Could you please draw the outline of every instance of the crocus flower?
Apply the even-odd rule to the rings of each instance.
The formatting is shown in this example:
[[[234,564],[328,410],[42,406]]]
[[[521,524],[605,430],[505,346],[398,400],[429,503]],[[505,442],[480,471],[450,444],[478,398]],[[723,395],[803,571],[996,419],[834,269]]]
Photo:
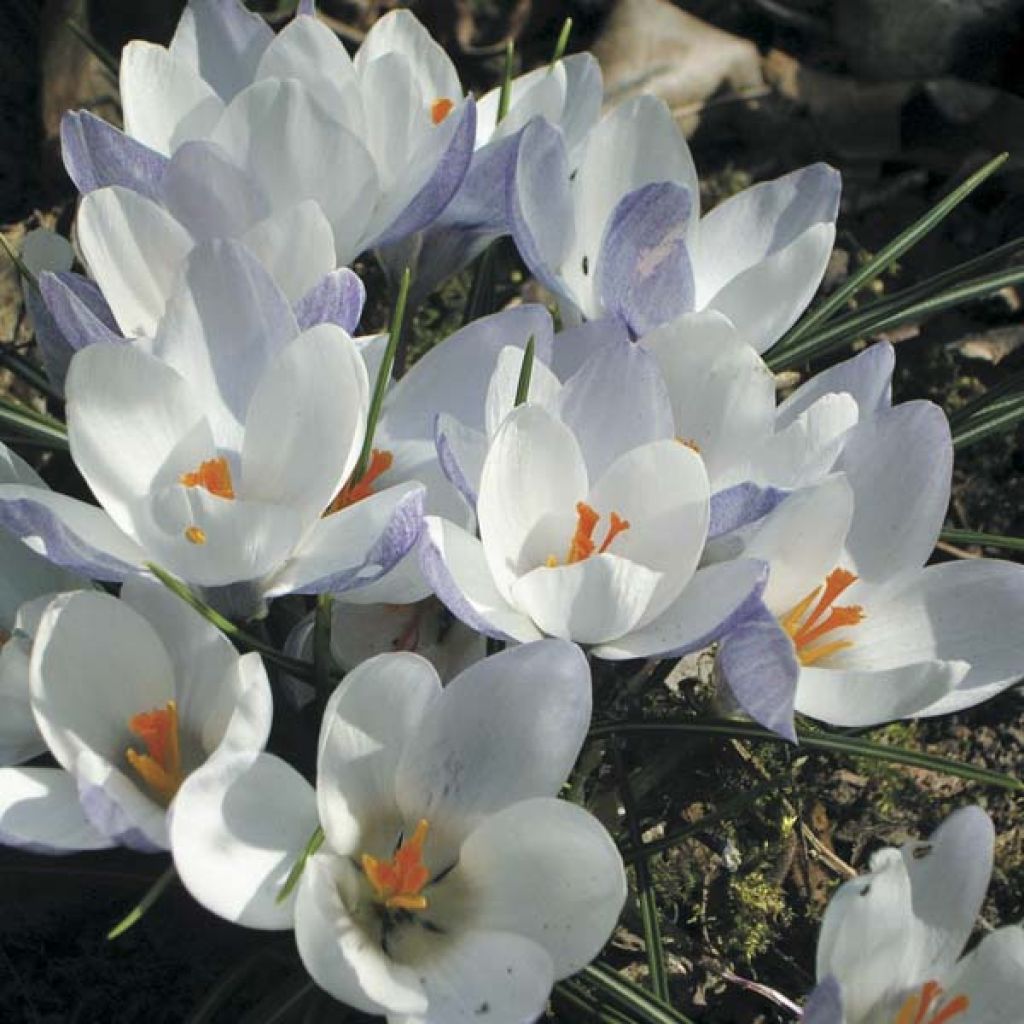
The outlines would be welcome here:
[[[273,714],[266,672],[258,654],[240,655],[223,635],[176,596],[153,582],[129,581],[120,599],[88,590],[56,597],[43,613],[36,632],[31,661],[31,708],[46,746],[60,767],[0,768],[0,842],[43,852],[61,853],[120,844],[146,852],[168,849],[167,819],[183,780],[202,764],[233,752],[252,757],[265,745]]]
[[[559,155],[556,140],[543,159],[521,161],[513,185],[513,235],[521,254],[535,276],[556,294],[568,319],[616,316],[639,336],[687,311],[714,309],[724,314],[759,352],[771,346],[803,311],[820,283],[833,244],[839,193],[839,174],[819,163],[741,192],[700,218],[697,176],[688,147],[664,102],[642,95],[611,110],[588,136],[577,173],[572,175],[566,154]]]
[[[419,539],[422,487],[411,483],[381,490],[348,482],[362,446],[369,398],[366,369],[351,339],[342,329],[325,323],[301,333],[290,304],[259,263],[237,242],[212,241],[196,246],[155,337],[128,344],[91,345],[74,356],[67,380],[69,438],[73,458],[104,510],[58,494],[17,485],[0,486],[0,522],[53,561],[99,580],[124,580],[154,561],[196,588],[226,612],[244,617],[259,612],[265,598],[288,592],[344,592],[379,580]]]
[[[597,350],[557,393],[557,410],[531,401],[512,410],[500,423],[484,459],[476,508],[480,537],[444,519],[427,516],[428,532],[421,547],[421,566],[438,596],[456,616],[485,635],[525,642],[548,634],[594,646],[594,655],[614,659],[668,654],[709,642],[717,629],[741,616],[762,582],[763,566],[748,558],[696,572],[710,523],[710,487],[700,456],[675,438],[670,404],[661,377],[650,356],[623,338]]]
[[[215,173],[220,187],[211,191],[220,209],[236,213],[255,197],[273,215],[311,199],[331,228],[337,264],[348,264],[361,250],[417,231],[434,219],[454,195],[470,161],[475,127],[475,104],[465,97],[451,61],[410,12],[398,11],[381,18],[366,36],[354,61],[334,34],[304,4],[297,17],[277,35],[239,1],[190,0],[168,48],[136,39],[125,47],[119,68],[125,127],[124,134],[85,113],[70,115],[62,127],[63,154],[71,177],[83,192],[114,184],[151,196],[162,188],[179,150],[195,142],[211,142],[217,148],[188,163],[185,192],[177,191],[178,206],[195,201],[190,179],[205,172]],[[235,196],[223,191],[235,184]]]
[[[604,827],[580,807],[554,798],[575,761],[590,722],[591,687],[588,663],[575,645],[544,640],[475,663],[444,688],[429,663],[413,654],[384,654],[365,662],[348,675],[329,700],[319,741],[316,792],[287,764],[270,755],[221,761],[188,778],[179,795],[171,828],[172,849],[181,878],[195,897],[215,913],[252,928],[294,928],[300,956],[315,981],[339,1000],[392,1021],[440,1023],[479,1017],[498,1022],[532,1021],[542,1012],[553,982],[578,970],[598,954],[617,920],[626,892],[622,861]],[[279,901],[282,883],[319,822],[324,842],[306,864],[294,895]]]
[[[949,498],[952,446],[945,414],[931,403],[914,401],[885,410],[857,428],[835,463],[836,475],[793,494],[755,528],[710,548],[711,558],[745,556],[764,560],[770,566],[762,613],[747,620],[722,645],[718,659],[724,677],[744,708],[762,723],[790,734],[792,709],[840,726],[863,726],[911,716],[943,714],[980,703],[1018,681],[1024,650],[1019,624],[1024,611],[1024,566],[999,560],[975,559],[926,566],[944,521]]]
[[[960,957],[973,930],[989,883],[993,864],[994,830],[990,819],[980,807],[965,807],[953,813],[926,841],[909,841],[900,848],[885,848],[872,855],[869,871],[844,883],[830,901],[823,920],[817,948],[817,972],[823,994],[812,996],[804,1016],[805,1024],[993,1024],[1020,1019],[1024,988],[1024,929],[1008,925],[988,934],[968,955]]]

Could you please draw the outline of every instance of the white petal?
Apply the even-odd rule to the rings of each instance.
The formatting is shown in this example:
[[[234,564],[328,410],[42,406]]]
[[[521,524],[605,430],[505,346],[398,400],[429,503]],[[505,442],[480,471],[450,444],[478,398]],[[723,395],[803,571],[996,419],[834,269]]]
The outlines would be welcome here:
[[[476,926],[523,935],[545,948],[553,959],[555,979],[570,976],[590,962],[602,948],[613,930],[626,897],[626,879],[621,857],[604,827],[590,814],[573,804],[553,799],[537,798],[519,802],[484,820],[462,846],[456,873],[481,895]]]
[[[34,622],[30,633],[15,633],[0,648],[0,766],[19,764],[46,752],[46,744],[39,732],[30,704],[29,662],[31,652],[32,635],[35,631]],[[36,620],[49,602],[50,595],[45,595],[25,607],[34,611]],[[19,615],[18,630],[25,630],[25,615]]]
[[[193,245],[191,237],[172,216],[150,199],[124,188],[115,186],[96,190],[83,198],[77,219],[78,238],[84,259],[110,306],[118,325],[126,336],[153,335],[170,296],[180,267]]]
[[[960,962],[957,969],[942,983],[949,999],[961,994],[969,1000],[969,1024],[1003,1024],[1018,1015],[1024,998],[1024,930],[1019,926],[1007,926],[985,936],[974,950]]]
[[[406,745],[420,727],[426,710],[441,694],[440,680],[430,663],[418,655],[403,653],[383,654],[362,663],[349,674],[333,693],[324,712],[319,745],[317,775],[317,800],[320,818],[332,850],[343,855],[358,855],[365,846],[366,836],[380,819],[399,820],[395,792],[395,772]]]
[[[294,899],[277,900],[294,862],[304,850],[318,824],[313,789],[289,764],[272,755],[262,754],[255,758],[239,755],[217,759],[190,775],[174,799],[169,828],[174,863],[182,882],[195,899],[214,914],[245,927],[264,929],[285,929],[293,927]]]
[[[29,767],[25,768],[0,767],[0,843],[36,853],[74,853],[79,851],[104,849],[114,845],[110,839],[96,831],[85,816],[80,803],[74,778],[62,769]]]
[[[201,138],[209,132],[224,107],[214,91],[193,68],[161,46],[140,40],[133,40],[123,48],[120,64],[120,89],[126,133],[167,156],[180,144],[190,138]]]

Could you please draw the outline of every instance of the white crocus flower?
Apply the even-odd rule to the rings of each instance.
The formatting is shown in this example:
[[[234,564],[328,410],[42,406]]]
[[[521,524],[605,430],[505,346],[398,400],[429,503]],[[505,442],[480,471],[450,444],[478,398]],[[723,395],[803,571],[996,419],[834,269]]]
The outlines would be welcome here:
[[[993,865],[994,827],[980,807],[966,807],[955,812],[925,841],[909,841],[900,848],[885,848],[873,854],[868,872],[844,883],[831,899],[823,920],[817,948],[817,974],[822,983],[805,1010],[805,1024],[999,1024],[1020,1019],[1024,992],[1024,929],[1010,925],[991,932],[966,956],[960,957],[974,927],[988,887]]]
[[[46,746],[60,767],[0,768],[0,842],[42,852],[61,853],[121,844],[144,852],[168,849],[167,817],[182,781],[200,765],[233,752],[250,758],[263,748],[270,730],[273,705],[266,673],[258,654],[240,655],[223,635],[176,596],[155,582],[129,581],[120,600],[89,590],[59,596],[48,605],[38,625],[31,660],[31,708]]]
[[[568,318],[616,316],[638,337],[685,312],[711,309],[724,313],[759,352],[771,346],[803,311],[820,283],[833,244],[839,193],[839,174],[821,163],[742,191],[700,218],[697,176],[687,144],[663,101],[643,95],[615,107],[588,135],[576,174],[553,139],[543,158],[520,163],[513,184],[512,227],[520,253],[536,277],[557,295]]]
[[[914,401],[886,410],[858,427],[835,463],[836,475],[794,493],[755,528],[711,545],[713,558],[744,556],[765,560],[770,567],[762,614],[751,618],[723,643],[718,657],[723,676],[745,709],[762,723],[791,735],[793,709],[839,726],[865,726],[905,717],[948,713],[986,700],[1020,680],[1024,649],[1019,623],[1024,613],[1024,566],[998,560],[974,559],[925,566],[941,530],[949,499],[952,447],[945,414],[930,402]]]
[[[289,765],[269,755],[220,761],[186,780],[176,804],[170,835],[176,866],[190,892],[214,913],[254,928],[294,928],[300,956],[315,981],[332,995],[364,1012],[386,1015],[391,1024],[482,1019],[510,1024],[539,1017],[554,981],[580,969],[601,950],[617,920],[627,890],[621,858],[603,827],[580,807],[555,798],[578,755],[591,718],[590,669],[578,648],[562,641],[546,641],[513,649],[475,664],[443,688],[430,663],[412,654],[384,654],[361,664],[339,685],[326,708],[319,744],[316,793]],[[325,840],[305,866],[294,897],[279,901],[280,886],[319,822]]]
[[[422,486],[412,483],[379,491],[347,485],[362,446],[369,400],[367,370],[348,334],[326,323],[300,333],[290,304],[256,260],[238,243],[213,241],[195,248],[155,337],[129,344],[93,345],[75,354],[66,383],[71,454],[104,510],[58,494],[14,485],[0,486],[0,522],[53,561],[103,580],[120,580],[144,571],[145,563],[153,561],[198,589],[230,615],[258,614],[265,598],[289,592],[344,592],[374,582],[395,566],[419,538]]]
[[[238,224],[243,213],[265,235],[286,236],[288,217],[315,217],[328,226],[337,263],[343,266],[368,247],[420,230],[441,212],[457,190],[471,157],[475,127],[474,100],[465,97],[450,59],[409,11],[389,13],[371,28],[353,61],[334,33],[305,9],[275,37],[263,20],[236,1],[190,0],[168,48],[136,39],[125,46],[119,70],[125,127],[123,134],[84,112],[68,116],[62,128],[63,155],[71,177],[83,192],[114,184],[165,202],[189,223],[201,222],[200,213],[213,209],[220,220]],[[178,165],[179,181],[169,190],[163,178]],[[314,212],[298,213],[303,200],[311,200]],[[203,143],[181,162],[181,150]]]
[[[747,559],[697,572],[710,520],[708,479],[700,457],[674,437],[671,409],[662,379],[649,355],[622,338],[597,349],[558,391],[554,408],[529,401],[500,420],[483,463],[476,509],[480,537],[443,518],[427,517],[428,533],[421,547],[421,565],[437,594],[457,617],[486,635],[525,642],[548,634],[595,646],[596,656],[616,659],[666,654],[708,642],[718,628],[740,616],[762,582],[763,565]]]

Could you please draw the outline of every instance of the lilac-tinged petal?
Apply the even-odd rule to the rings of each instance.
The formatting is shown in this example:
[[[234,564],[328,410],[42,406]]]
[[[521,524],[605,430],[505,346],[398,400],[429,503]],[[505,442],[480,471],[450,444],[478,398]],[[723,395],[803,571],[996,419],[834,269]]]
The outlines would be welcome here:
[[[801,1020],[803,1024],[843,1024],[844,1020],[840,985],[833,976],[827,976],[815,988],[805,1004]]]
[[[737,703],[753,720],[786,739],[795,742],[794,703],[800,668],[793,643],[772,614],[763,605],[760,612],[749,617],[723,640],[719,650],[717,667]]]
[[[105,186],[121,185],[159,202],[162,182],[168,163],[166,157],[85,110],[66,112],[61,120],[60,131],[63,162],[68,175],[83,195]]]
[[[16,485],[0,485],[0,525],[26,542],[28,546],[54,563],[86,577],[107,582],[121,582],[141,572],[145,554],[101,509],[57,493]]]
[[[0,844],[17,848],[31,853],[57,855],[110,848],[115,842],[96,830],[86,817],[81,805],[74,777],[60,768],[42,767],[0,768]]]
[[[708,539],[714,539],[762,518],[775,509],[789,495],[789,491],[769,486],[762,487],[749,481],[723,489],[711,496],[711,517],[708,532]]]
[[[452,417],[439,413],[435,425],[435,444],[438,461],[446,479],[456,488],[471,508],[475,508],[480,477],[487,448],[486,436],[481,432],[466,427]]]
[[[299,1],[296,11],[296,16],[316,16],[316,5],[315,0],[299,0]]]
[[[470,97],[456,116],[459,120],[452,134],[449,144],[430,177],[393,221],[368,245],[385,245],[423,229],[433,222],[451,201],[466,175],[473,153],[476,118],[475,102]]]
[[[870,345],[860,353],[811,376],[784,401],[780,404],[776,412],[776,431],[782,431],[820,398],[829,393],[845,393],[851,395],[857,404],[861,421],[891,406],[891,386],[895,357],[893,345],[885,340]]]
[[[308,291],[293,307],[301,331],[322,323],[334,324],[341,327],[349,334],[354,334],[362,314],[366,296],[366,291],[362,281],[355,273],[347,268],[340,268],[329,273]]]
[[[70,353],[96,343],[120,342],[124,340],[108,304],[98,286],[93,282],[77,274],[44,272],[39,278],[40,291]]]
[[[596,287],[603,310],[625,321],[635,336],[640,336],[694,308],[694,276],[685,237],[694,208],[688,188],[671,182],[655,182],[630,192],[619,201],[606,226],[596,267]]]
[[[652,622],[613,641],[599,645],[591,651],[594,656],[609,660],[654,657],[676,657],[707,646],[744,624],[749,618],[758,616],[763,608],[761,597],[767,577],[767,565],[755,559],[739,559],[699,569],[677,599]]]
[[[157,805],[142,795],[135,785],[120,772],[94,756],[84,754],[76,776],[80,804],[91,826],[114,843],[141,853],[161,853],[170,849],[166,828],[166,815]]]

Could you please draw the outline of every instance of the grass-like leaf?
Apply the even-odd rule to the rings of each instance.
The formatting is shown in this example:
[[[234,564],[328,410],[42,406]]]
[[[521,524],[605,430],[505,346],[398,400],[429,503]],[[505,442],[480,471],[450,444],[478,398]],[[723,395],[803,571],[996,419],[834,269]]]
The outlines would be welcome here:
[[[0,422],[9,427],[48,448],[65,451],[69,450],[69,446],[66,427],[60,421],[20,404],[5,398],[0,398]]]
[[[940,538],[944,541],[959,545],[974,545],[993,548],[999,548],[1016,551],[1024,551],[1024,538],[991,534],[987,533],[962,529],[948,528],[941,531]]]
[[[535,338],[531,334],[525,347],[515,396],[515,407],[527,402],[532,373],[535,349]]]
[[[310,857],[316,853],[325,840],[325,834],[321,826],[317,826],[306,845],[293,864],[276,898],[275,902],[279,904],[286,900],[298,883]]]
[[[135,925],[156,902],[167,888],[177,877],[177,871],[172,864],[156,880],[150,887],[136,906],[117,924],[107,933],[107,940],[114,940],[122,935]]]

